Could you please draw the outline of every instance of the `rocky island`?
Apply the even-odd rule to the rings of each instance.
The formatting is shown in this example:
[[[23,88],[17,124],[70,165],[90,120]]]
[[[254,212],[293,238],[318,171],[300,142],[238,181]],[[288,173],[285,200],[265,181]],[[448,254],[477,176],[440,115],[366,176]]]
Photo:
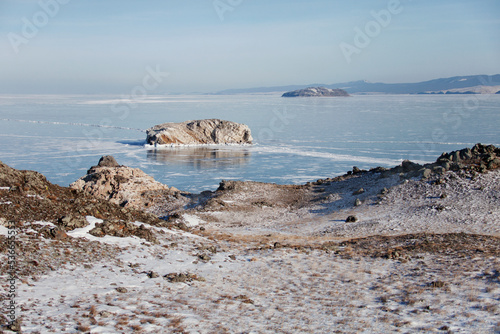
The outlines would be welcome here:
[[[247,125],[229,121],[217,119],[206,119],[204,120],[193,120],[180,123],[164,123],[153,127],[147,130],[147,143],[151,145],[189,145],[212,144],[252,144],[253,139],[251,135],[251,131]]]
[[[297,90],[284,93],[281,97],[329,97],[350,96],[345,90],[339,89],[331,89],[323,87],[311,87],[303,89]]]

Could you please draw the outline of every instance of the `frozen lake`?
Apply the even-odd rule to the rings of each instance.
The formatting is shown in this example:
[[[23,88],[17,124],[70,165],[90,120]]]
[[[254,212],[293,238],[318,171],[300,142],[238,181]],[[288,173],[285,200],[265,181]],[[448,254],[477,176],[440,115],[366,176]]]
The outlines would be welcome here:
[[[233,179],[283,183],[302,183],[345,173],[354,166],[365,168],[396,165],[405,159],[421,162],[433,162],[442,152],[459,149],[479,143],[500,145],[500,95],[358,95],[345,98],[282,98],[278,95],[236,95],[232,96],[194,95],[152,96],[139,100],[125,100],[118,96],[1,95],[0,100],[0,160],[14,168],[35,170],[44,174],[51,182],[66,186],[84,174],[89,167],[96,164],[100,156],[111,154],[121,164],[142,169],[159,181],[186,191],[215,190],[222,179]],[[255,140],[254,146],[195,147],[151,149],[144,146],[146,129],[156,124],[206,118],[218,118],[248,124]]]

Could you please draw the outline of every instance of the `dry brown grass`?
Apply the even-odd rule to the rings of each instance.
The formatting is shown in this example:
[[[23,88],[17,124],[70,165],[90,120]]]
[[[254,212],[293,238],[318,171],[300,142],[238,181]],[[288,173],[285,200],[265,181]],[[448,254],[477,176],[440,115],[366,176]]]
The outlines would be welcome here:
[[[89,315],[92,316],[96,316],[97,314],[97,309],[95,305],[91,305],[89,309]]]
[[[83,332],[85,333],[90,332],[90,328],[91,329],[89,326],[81,324],[79,324],[78,326],[77,324],[76,330],[81,331],[79,332]]]

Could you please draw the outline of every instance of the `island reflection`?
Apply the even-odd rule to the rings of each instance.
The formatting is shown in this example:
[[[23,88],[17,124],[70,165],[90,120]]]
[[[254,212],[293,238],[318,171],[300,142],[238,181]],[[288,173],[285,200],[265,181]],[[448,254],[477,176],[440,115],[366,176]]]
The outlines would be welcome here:
[[[233,147],[229,148],[209,147],[167,147],[169,148],[153,149],[147,151],[147,158],[164,164],[174,164],[190,166],[196,169],[219,168],[225,168],[233,166],[243,165],[248,163],[251,156],[250,150],[246,149]]]

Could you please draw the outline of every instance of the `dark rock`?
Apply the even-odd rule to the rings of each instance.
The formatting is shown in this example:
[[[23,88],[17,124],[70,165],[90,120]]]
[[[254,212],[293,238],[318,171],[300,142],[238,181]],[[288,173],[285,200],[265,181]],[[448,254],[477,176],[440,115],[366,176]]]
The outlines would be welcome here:
[[[352,173],[355,174],[361,173],[361,168],[360,170],[357,166],[353,166]]]
[[[102,167],[118,167],[120,166],[116,161],[114,157],[110,155],[106,155],[108,156],[102,156],[99,161],[97,166]]]
[[[496,158],[494,159],[488,163],[488,164],[487,168],[491,170],[492,169],[500,168],[500,159],[498,158]]]
[[[102,237],[108,235],[118,237],[125,237],[136,236],[152,243],[158,243],[157,239],[153,232],[142,224],[139,226],[129,222],[117,221],[105,221],[102,223],[96,223],[96,227],[89,231],[89,234],[93,235],[97,237]]]
[[[451,168],[451,164],[448,162],[442,162],[441,165],[445,170],[450,170]]]
[[[355,222],[357,221],[357,217],[353,215],[349,216],[348,216],[345,221],[346,223],[350,223]]]
[[[211,259],[211,257],[209,255],[205,254],[199,254],[198,257],[200,260],[205,261],[210,261]]]
[[[487,163],[488,163],[494,160],[495,158],[496,160],[496,155],[493,153],[486,153],[482,158],[483,161]]]
[[[186,274],[182,273],[171,273],[166,275],[163,277],[173,283],[178,282],[185,282],[188,280],[188,276]]]
[[[422,174],[422,177],[425,179],[429,178],[431,176],[432,172],[430,169],[425,168]]]
[[[120,293],[127,293],[128,291],[126,288],[122,287],[119,287],[115,288],[116,291]]]
[[[58,219],[58,225],[62,227],[67,231],[70,231],[77,228],[82,228],[89,225],[89,224],[83,216],[79,216],[67,215]]]
[[[222,180],[220,183],[218,188],[217,191],[222,191],[233,190],[236,188],[237,182],[235,181],[226,180]]]
[[[360,199],[356,199],[354,203],[355,206],[360,206],[362,203]]]
[[[234,297],[235,300],[239,300],[244,303],[250,304],[254,304],[254,301],[249,298],[245,295],[241,295]]]
[[[445,180],[441,178],[438,178],[438,179],[434,181],[435,186],[436,185],[440,185],[445,183]]]
[[[470,148],[467,148],[460,150],[460,156],[462,160],[467,160],[472,158],[472,152]]]
[[[200,281],[204,281],[205,279],[195,274],[185,273],[170,273],[166,275],[165,274],[164,279],[165,279],[172,283],[178,283],[191,282],[195,280]]]
[[[180,222],[176,224],[177,228],[179,228],[181,230],[185,231],[189,231],[189,227],[183,222]]]
[[[97,227],[93,228],[93,229],[89,231],[89,235],[90,234],[97,237],[104,237],[106,235],[103,230],[99,227]]]
[[[451,161],[450,160],[450,155],[448,153],[444,152],[445,153],[442,153],[440,157],[436,160],[438,163],[447,162]]]
[[[130,179],[127,178],[121,175],[114,175],[113,177],[115,181],[119,184],[120,183],[125,183],[129,182]]]
[[[446,171],[446,169],[445,168],[440,166],[437,166],[433,168],[433,172],[440,174],[444,174]]]
[[[474,146],[471,151],[475,155],[479,155],[489,153],[493,153],[497,150],[495,146],[491,145],[483,145],[479,143],[475,145]]]
[[[151,271],[147,274],[149,278],[158,278],[159,276],[159,274],[158,273],[154,271]]]
[[[68,238],[68,236],[64,230],[63,229],[59,227],[51,228],[47,226],[40,230],[40,233],[45,237],[51,239],[59,240],[63,240]]]
[[[407,172],[416,171],[422,168],[422,166],[409,160],[404,160],[402,163],[403,172]]]
[[[358,189],[357,191],[353,192],[353,195],[358,195],[363,193],[366,191],[362,188]]]
[[[460,154],[460,152],[459,151],[455,151],[451,153],[451,159],[453,162],[457,162],[461,161]]]
[[[103,310],[105,311],[102,311],[98,313],[100,317],[104,318],[108,318],[114,315],[113,314],[113,313]]]
[[[368,171],[375,173],[382,173],[388,171],[388,169],[383,167],[376,167],[371,169]]]
[[[21,329],[22,323],[22,317],[17,317],[14,321],[10,322],[8,326],[7,325],[7,329],[14,332],[21,333],[22,331],[22,327]]]
[[[229,258],[232,260],[236,260],[236,256],[234,255],[229,255]]]

